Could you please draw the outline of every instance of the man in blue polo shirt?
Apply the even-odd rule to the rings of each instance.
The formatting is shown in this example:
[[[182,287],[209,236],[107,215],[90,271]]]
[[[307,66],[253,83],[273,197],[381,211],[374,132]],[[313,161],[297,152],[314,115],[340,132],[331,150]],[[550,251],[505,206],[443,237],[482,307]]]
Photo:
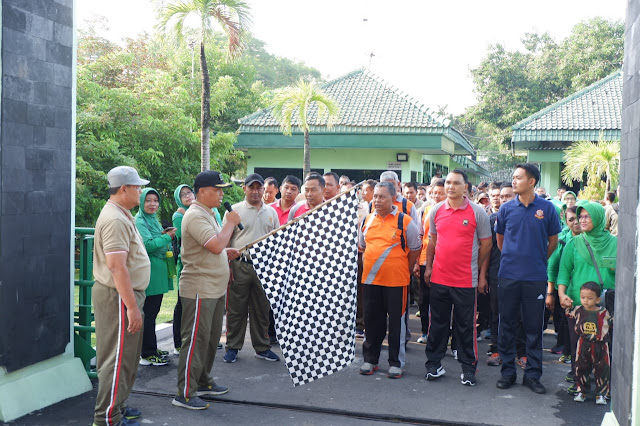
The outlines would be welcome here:
[[[561,229],[556,211],[552,203],[537,196],[533,190],[541,177],[537,167],[530,163],[517,164],[512,180],[512,185],[516,198],[500,207],[495,225],[497,244],[501,251],[501,260],[498,275],[499,323],[498,351],[503,362],[501,371],[502,377],[497,383],[497,388],[506,389],[516,382],[515,344],[517,316],[521,310],[527,345],[527,362],[522,383],[537,393],[546,393],[545,387],[539,382],[542,372],[542,340],[544,312],[547,287],[547,260],[557,246],[559,233]]]

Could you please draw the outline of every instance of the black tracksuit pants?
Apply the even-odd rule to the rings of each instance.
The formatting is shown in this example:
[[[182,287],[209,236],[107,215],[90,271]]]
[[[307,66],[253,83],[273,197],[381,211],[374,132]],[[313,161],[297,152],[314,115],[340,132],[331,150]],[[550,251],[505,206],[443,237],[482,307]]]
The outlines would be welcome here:
[[[382,344],[387,334],[387,320],[389,325],[388,336],[388,358],[389,366],[404,367],[406,359],[405,352],[406,321],[409,286],[397,287],[390,287],[365,284],[363,288],[365,325],[365,340],[363,344],[363,353],[364,361],[376,365],[378,364]]]
[[[427,358],[426,367],[428,371],[432,367],[438,368],[446,352],[449,334],[449,327],[451,323],[451,312],[453,308],[453,337],[456,342],[456,348],[458,352],[458,360],[462,365],[463,372],[475,373],[477,364],[476,313],[477,292],[476,288],[462,288],[452,287],[431,282],[430,293],[430,323],[425,351]]]
[[[429,315],[430,293],[430,288],[427,284],[424,279],[424,274],[427,266],[420,266],[420,295],[419,306],[422,334],[424,335],[428,335],[429,325]]]
[[[516,377],[516,368],[515,364],[517,324],[520,312],[525,333],[527,362],[524,374],[525,377],[539,379],[542,374],[542,339],[547,285],[547,281],[524,281],[499,278],[498,285],[499,313],[498,351],[503,362],[501,372],[503,377]]]

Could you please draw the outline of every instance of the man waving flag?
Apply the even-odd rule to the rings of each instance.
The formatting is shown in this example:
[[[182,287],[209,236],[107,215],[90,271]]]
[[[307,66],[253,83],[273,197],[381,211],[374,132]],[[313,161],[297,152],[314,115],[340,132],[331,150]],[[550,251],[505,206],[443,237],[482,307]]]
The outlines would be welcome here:
[[[290,375],[296,387],[340,370],[355,359],[355,326],[357,270],[357,211],[358,201],[354,190],[339,195],[299,218],[293,223],[278,230],[268,237],[252,245],[249,250],[253,264],[273,310],[278,338]]]

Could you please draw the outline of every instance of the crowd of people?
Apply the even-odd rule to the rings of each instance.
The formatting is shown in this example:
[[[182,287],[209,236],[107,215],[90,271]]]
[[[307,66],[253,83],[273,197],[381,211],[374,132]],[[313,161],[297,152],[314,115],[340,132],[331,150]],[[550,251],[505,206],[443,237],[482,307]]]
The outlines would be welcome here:
[[[211,373],[227,314],[224,362],[235,363],[243,346],[248,320],[254,355],[263,361],[280,361],[271,348],[277,337],[269,304],[248,253],[237,250],[356,186],[358,191],[358,271],[355,337],[363,340],[361,374],[369,375],[378,370],[383,339],[388,341],[388,378],[402,378],[407,344],[412,338],[408,325],[409,307],[416,304],[422,327],[415,341],[426,345],[425,379],[436,380],[446,373],[441,363],[448,346],[461,365],[461,384],[474,387],[479,359],[477,339],[491,338],[486,364],[501,367],[501,377],[495,385],[502,390],[514,385],[519,367],[524,370],[522,383],[537,393],[542,393],[542,335],[552,315],[558,342],[551,350],[572,366],[566,377],[575,401],[584,402],[592,386],[590,375],[594,373],[596,403],[605,404],[609,394],[610,345],[613,334],[617,216],[616,193],[607,193],[602,203],[578,199],[576,194],[561,187],[553,200],[538,185],[541,174],[535,165],[524,162],[515,168],[511,182],[483,182],[474,187],[463,170],[453,170],[444,177],[437,175],[426,185],[400,181],[395,171],[382,172],[379,181],[368,180],[358,184],[333,172],[308,174],[304,181],[289,175],[279,185],[275,178],[251,174],[243,181],[245,200],[227,207],[223,218],[218,211],[224,199],[223,188],[230,186],[217,171],[205,171],[196,176],[193,187],[183,183],[174,190],[176,207],[171,226],[163,228],[156,215],[161,201],[158,193],[131,167],[119,166],[108,172],[109,198],[96,223],[93,296],[95,313],[99,386],[94,418],[94,425],[136,424],[142,412],[125,404],[139,366],[166,366],[170,352],[158,349],[154,327],[164,294],[173,289],[173,278],[177,279],[179,295],[173,317],[174,353],[179,355],[176,406],[197,410],[208,408],[207,397],[224,394],[229,388],[214,382]],[[129,211],[139,206],[135,218]]]

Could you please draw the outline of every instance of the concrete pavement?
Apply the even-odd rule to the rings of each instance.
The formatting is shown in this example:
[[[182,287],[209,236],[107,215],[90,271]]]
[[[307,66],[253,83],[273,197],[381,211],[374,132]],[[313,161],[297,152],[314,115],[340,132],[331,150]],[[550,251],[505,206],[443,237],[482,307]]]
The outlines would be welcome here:
[[[362,424],[374,421],[400,423],[433,424],[551,425],[599,425],[609,406],[596,406],[593,397],[583,404],[577,403],[565,392],[569,385],[563,380],[569,366],[558,362],[558,356],[546,350],[544,354],[544,374],[541,381],[547,387],[547,395],[537,395],[519,383],[507,391],[496,389],[495,382],[500,378],[500,368],[486,366],[488,340],[478,341],[479,357],[478,384],[474,387],[467,387],[460,384],[460,365],[449,353],[442,362],[447,374],[436,381],[424,381],[424,345],[415,343],[420,327],[419,319],[412,314],[410,321],[413,337],[408,349],[404,378],[396,380],[386,378],[386,348],[382,351],[379,373],[369,376],[357,374],[362,361],[361,342],[357,342],[356,360],[344,370],[306,385],[294,388],[283,362],[269,362],[256,359],[248,337],[236,363],[222,363],[223,350],[217,354],[213,375],[217,383],[229,386],[231,392],[217,398],[208,410],[196,412],[174,407],[170,403],[176,390],[177,376],[177,356],[171,356],[171,364],[163,367],[140,367],[137,380],[129,404],[143,410],[143,424],[175,425],[222,424]],[[18,425],[91,424],[95,388],[92,393],[69,400],[32,414],[12,423]],[[544,347],[549,348],[556,342],[552,334],[545,334]],[[172,350],[172,339],[160,341],[161,349]],[[272,349],[281,356],[279,346]],[[523,377],[519,370],[518,383]]]

